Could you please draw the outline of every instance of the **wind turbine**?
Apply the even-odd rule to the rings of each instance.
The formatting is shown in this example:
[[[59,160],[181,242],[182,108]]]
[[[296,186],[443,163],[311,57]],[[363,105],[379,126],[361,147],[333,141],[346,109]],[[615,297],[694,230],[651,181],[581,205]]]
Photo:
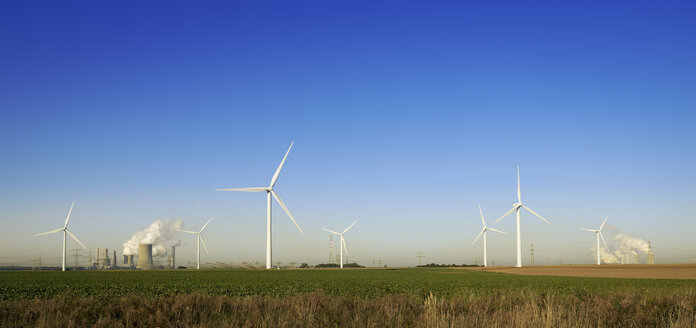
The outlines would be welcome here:
[[[267,192],[267,239],[266,262],[266,269],[272,269],[272,238],[271,234],[272,216],[272,205],[271,196],[273,196],[302,234],[302,230],[278,195],[273,188],[277,180],[286,159],[294,143],[293,140],[278,168],[272,178],[270,185],[266,187],[238,188],[228,189],[215,189],[218,191],[232,191],[255,192]]]
[[[87,249],[77,238],[74,234],[67,230],[67,227],[73,206],[74,206],[74,201],[71,206],[68,214],[63,228],[56,229],[51,231],[35,234],[32,236],[39,236],[58,232],[63,231],[63,239],[62,248],[63,252],[62,263],[62,271],[66,271],[66,233],[72,237],[76,241],[85,249]]]
[[[536,216],[548,224],[551,223],[530,208],[524,205],[521,200],[520,182],[519,171],[519,166],[517,166],[517,190],[518,202],[512,204],[512,209],[496,220],[494,223],[499,221],[510,214],[514,211],[516,214],[517,236],[517,262],[516,267],[522,267],[521,258],[521,243],[520,220],[520,209],[523,208]]]
[[[484,219],[481,208],[479,203],[479,210],[481,217],[481,218],[483,225],[481,232],[479,234],[472,243],[473,246],[482,235],[483,235],[484,254],[484,267],[487,267],[487,230],[491,230],[499,233],[507,235],[508,233],[492,228],[488,227],[487,226]]]
[[[347,249],[344,237],[343,236],[344,234],[358,222],[358,220],[356,220],[342,232],[340,233],[324,228],[321,228],[326,231],[334,234],[340,236],[340,268],[343,268],[344,260],[343,261],[343,256],[344,248],[347,256]]]
[[[199,232],[190,231],[184,230],[178,230],[181,232],[192,234],[197,236],[197,269],[200,269],[200,247],[202,241],[204,247],[206,251],[208,254],[208,250],[206,245],[203,239],[202,238],[201,234],[213,218],[211,217],[206,223],[200,230]]]
[[[600,238],[600,236],[607,250],[609,249],[607,245],[601,232],[602,229],[606,222],[608,218],[608,214],[605,218],[605,219],[597,230],[592,229],[582,228],[582,230],[593,232],[596,234],[597,244],[597,265],[601,265],[600,246],[600,242],[599,244]]]

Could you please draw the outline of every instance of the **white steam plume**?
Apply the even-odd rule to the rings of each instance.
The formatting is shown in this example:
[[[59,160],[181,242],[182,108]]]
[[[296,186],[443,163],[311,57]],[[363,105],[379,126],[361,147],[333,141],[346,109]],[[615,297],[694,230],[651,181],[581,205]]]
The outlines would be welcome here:
[[[174,239],[178,230],[182,228],[183,223],[181,219],[174,219],[174,220],[167,218],[168,219],[155,220],[150,226],[135,233],[128,241],[123,244],[123,255],[137,255],[138,249],[138,244],[143,243],[148,243],[153,244],[153,257],[163,257],[167,255],[167,247],[165,243],[170,242],[175,243],[179,243],[179,241]]]
[[[603,263],[612,264],[616,264],[620,263],[619,259],[613,254],[609,253],[607,249],[603,247],[600,248],[600,252],[601,258]]]
[[[603,263],[612,264],[627,263],[631,263],[639,251],[643,253],[648,253],[648,243],[641,239],[624,234],[616,234],[613,239],[613,242],[619,243],[618,248],[610,244],[611,248],[615,248],[614,252],[612,253],[604,247],[600,247],[600,255]],[[596,252],[596,248],[592,246],[591,250],[594,254]]]
[[[618,234],[612,239],[620,243],[619,249],[626,253],[637,254],[634,250],[638,250],[644,253],[648,253],[648,243],[641,239],[633,237],[628,235],[622,234]]]

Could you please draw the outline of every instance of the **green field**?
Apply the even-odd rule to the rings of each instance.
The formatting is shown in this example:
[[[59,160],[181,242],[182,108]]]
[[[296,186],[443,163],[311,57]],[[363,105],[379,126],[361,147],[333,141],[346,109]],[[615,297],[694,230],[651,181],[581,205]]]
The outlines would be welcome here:
[[[514,322],[519,326],[615,326],[677,326],[696,323],[696,281],[683,280],[556,277],[550,276],[523,276],[458,269],[436,268],[412,269],[365,269],[333,270],[327,269],[265,270],[88,271],[66,272],[0,272],[0,315],[3,326],[63,326],[67,324],[117,326],[216,326],[220,325],[245,326],[429,326],[433,325],[476,326],[494,326]]]
[[[458,269],[419,269],[376,269],[320,270],[303,269],[289,270],[228,270],[124,271],[86,271],[68,272],[50,271],[14,272],[0,272],[0,298],[5,299],[28,298],[50,298],[68,294],[76,297],[95,296],[119,297],[129,295],[160,296],[198,292],[211,295],[244,296],[254,295],[279,297],[320,291],[327,295],[369,298],[394,294],[403,294],[409,297],[424,297],[431,293],[436,296],[448,298],[462,296],[491,294],[497,292],[517,292],[525,290],[563,295],[605,294],[615,292],[631,292],[641,291],[653,294],[669,294],[696,287],[694,280],[656,279],[587,278],[547,276],[523,276]]]

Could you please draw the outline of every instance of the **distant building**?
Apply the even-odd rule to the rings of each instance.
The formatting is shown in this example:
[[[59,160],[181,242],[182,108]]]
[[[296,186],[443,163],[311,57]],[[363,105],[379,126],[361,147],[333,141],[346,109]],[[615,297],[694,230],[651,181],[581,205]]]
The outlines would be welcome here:
[[[102,248],[98,247],[97,249],[96,247],[96,258],[91,265],[93,269],[103,270],[111,268],[111,260],[109,256],[109,253],[107,248]]]

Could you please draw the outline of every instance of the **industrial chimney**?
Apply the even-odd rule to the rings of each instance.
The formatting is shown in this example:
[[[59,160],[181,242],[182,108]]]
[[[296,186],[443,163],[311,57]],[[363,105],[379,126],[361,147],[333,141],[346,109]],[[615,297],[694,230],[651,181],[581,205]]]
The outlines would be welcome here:
[[[153,267],[152,244],[139,244],[139,248],[138,257],[139,255],[137,268],[144,270],[151,270]]]
[[[651,243],[649,240],[648,245],[647,262],[647,264],[655,264],[654,261],[654,254],[652,250]]]
[[[171,246],[170,264],[170,268],[172,269],[176,269],[175,264],[175,245]]]

